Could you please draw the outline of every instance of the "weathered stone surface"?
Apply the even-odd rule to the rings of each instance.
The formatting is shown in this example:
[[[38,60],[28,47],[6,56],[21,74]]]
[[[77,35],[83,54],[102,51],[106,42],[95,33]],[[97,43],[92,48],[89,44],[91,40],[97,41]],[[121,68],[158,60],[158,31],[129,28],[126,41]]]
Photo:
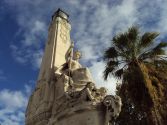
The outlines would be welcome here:
[[[30,97],[26,112],[26,119],[25,124],[28,125],[111,125],[110,122],[112,117],[117,117],[121,110],[121,98],[114,96],[106,96],[107,92],[104,87],[96,88],[94,81],[88,68],[82,66],[79,62],[81,55],[78,51],[73,54],[73,48],[74,46],[70,39],[70,30],[71,28],[69,23],[67,14],[60,10],[58,10],[54,15],[49,30],[48,42],[47,42],[40,70],[38,79],[37,84],[35,89]]]
[[[96,108],[89,109],[91,108],[86,109],[84,105],[84,107],[82,110],[82,107],[79,107],[79,110],[77,110],[77,107],[73,109],[70,110],[73,110],[71,113],[68,109],[67,113],[65,110],[64,114],[61,114],[57,119],[57,121],[53,121],[52,125],[104,125],[105,121],[105,113],[103,109],[99,110]],[[89,104],[88,106],[90,107]]]
[[[39,74],[38,79],[38,81],[43,80],[49,81],[51,78],[54,70],[58,68],[62,65],[67,62],[67,54],[66,56],[68,49],[69,49],[71,44],[70,35],[71,26],[70,25],[68,22],[68,18],[63,18],[59,15],[61,14],[55,14],[55,16],[53,16],[53,18],[49,28],[48,39],[47,44],[46,42],[45,52],[43,56],[43,58]],[[60,10],[56,12],[59,13],[63,13]]]

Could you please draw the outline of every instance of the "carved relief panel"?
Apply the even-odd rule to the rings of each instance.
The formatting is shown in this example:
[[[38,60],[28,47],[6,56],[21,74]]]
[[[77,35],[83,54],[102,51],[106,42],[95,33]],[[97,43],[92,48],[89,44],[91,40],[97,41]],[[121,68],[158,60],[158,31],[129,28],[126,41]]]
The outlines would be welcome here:
[[[69,29],[68,24],[64,21],[62,21],[60,25],[60,37],[64,43],[66,43],[68,39],[69,33]]]

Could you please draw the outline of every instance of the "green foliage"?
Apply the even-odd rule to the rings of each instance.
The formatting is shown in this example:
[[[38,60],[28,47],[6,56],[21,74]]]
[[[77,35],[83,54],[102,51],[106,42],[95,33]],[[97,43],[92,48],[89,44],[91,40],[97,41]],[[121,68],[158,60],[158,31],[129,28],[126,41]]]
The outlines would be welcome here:
[[[155,39],[159,34],[160,33],[154,32],[146,32],[141,38],[139,42],[139,46],[140,48],[143,47],[144,48],[149,46],[152,45]]]
[[[120,88],[117,92],[118,95],[120,95],[123,101],[123,110],[121,114],[116,123],[119,125],[131,125],[135,124],[138,125],[144,124],[142,125],[165,125],[167,117],[167,112],[163,112],[165,108],[167,110],[166,104],[167,97],[163,98],[167,93],[167,57],[165,54],[165,49],[167,46],[167,42],[160,42],[156,44],[155,39],[158,37],[159,33],[155,32],[147,32],[141,35],[137,26],[132,26],[125,32],[117,35],[113,37],[112,42],[112,46],[107,49],[104,54],[104,60],[106,64],[103,76],[106,81],[109,76],[113,75],[117,78],[122,78],[123,80],[122,86]],[[124,123],[129,120],[128,124]],[[129,117],[125,117],[126,114]],[[137,116],[137,118],[134,117]]]
[[[159,34],[160,33],[154,32],[147,32],[142,35],[140,35],[139,28],[135,26],[130,27],[127,32],[123,33],[121,33],[113,37],[112,42],[112,46],[107,49],[104,54],[104,61],[106,61],[106,68],[104,71],[104,79],[107,80],[107,79],[110,74],[110,73],[114,75],[118,78],[119,78],[124,74],[121,72],[127,70],[130,65],[135,65],[141,63],[149,63],[160,59],[165,53],[165,52],[164,48],[167,47],[167,42],[162,42],[158,43],[155,47],[153,47],[153,43],[155,43],[155,40]],[[119,72],[120,68],[122,69],[120,74],[120,72]],[[115,60],[117,64],[113,63]]]

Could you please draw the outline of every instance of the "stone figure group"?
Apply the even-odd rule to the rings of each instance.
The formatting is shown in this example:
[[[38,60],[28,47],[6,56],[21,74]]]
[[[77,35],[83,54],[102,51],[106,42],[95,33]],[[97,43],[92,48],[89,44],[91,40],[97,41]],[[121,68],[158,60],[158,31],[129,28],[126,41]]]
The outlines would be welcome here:
[[[36,87],[32,93],[29,100],[26,112],[26,116],[25,123],[27,125],[86,125],[110,125],[112,119],[118,116],[121,110],[121,99],[116,96],[107,95],[107,90],[103,87],[97,88],[94,81],[88,68],[83,66],[79,62],[80,57],[81,59],[81,54],[78,50],[74,52],[74,44],[75,43],[71,42],[70,35],[71,26],[68,19],[68,14],[61,10],[59,8],[54,14],[49,30],[48,40],[48,44],[46,44],[45,52],[43,57],[41,66],[37,82]]]
[[[87,67],[83,67],[79,62],[80,57],[81,59],[81,54],[79,51],[75,51],[73,55],[73,46],[74,48],[73,42],[71,46],[69,49],[68,55],[69,55],[67,59],[67,63],[57,69],[57,70],[55,73],[57,77],[59,73],[60,74],[61,74],[58,79],[57,81],[59,81],[56,83],[61,84],[59,87],[58,86],[60,92],[65,92],[65,93],[70,95],[74,95],[74,93],[79,92],[80,94],[80,100],[89,100],[97,103],[102,101],[105,96],[106,96],[107,92],[107,90],[103,87],[102,87],[98,89],[96,88],[90,72],[88,68]],[[64,89],[64,91],[61,90],[60,88]],[[57,95],[61,95],[64,93],[60,94],[60,93]],[[63,82],[65,84],[62,84]]]
[[[36,112],[38,115],[46,110],[45,112],[49,111],[53,111],[50,114],[58,115],[61,112],[75,105],[75,106],[80,105],[84,103],[89,103],[92,105],[97,105],[102,103],[102,101],[105,107],[106,105],[106,125],[109,123],[112,117],[117,117],[119,114],[121,110],[121,106],[122,106],[120,97],[116,96],[107,96],[107,92],[106,88],[102,87],[100,88],[96,88],[95,83],[92,78],[91,74],[88,68],[82,66],[79,62],[80,57],[81,59],[81,52],[77,51],[73,53],[73,45],[72,45],[69,50],[69,55],[66,63],[58,68],[54,71],[54,76],[53,80],[49,83],[47,83],[39,84],[35,90],[33,95],[30,97],[29,104],[27,108],[28,113],[27,111],[28,116],[32,116],[29,114],[35,114],[30,112]],[[39,107],[39,104],[41,108],[37,108]],[[33,110],[28,110],[31,109]]]
[[[121,98],[118,96],[105,96],[107,95],[107,91],[106,88],[102,87],[98,89],[97,89],[93,80],[90,71],[89,72],[88,68],[82,67],[82,66],[79,62],[80,56],[81,58],[81,53],[78,51],[77,50],[74,54],[74,58],[71,54],[72,53],[73,55],[73,49],[72,51],[71,49],[70,58],[68,59],[67,66],[69,68],[65,69],[61,68],[65,71],[60,70],[64,73],[62,73],[64,79],[66,79],[64,83],[64,90],[67,96],[67,98],[77,98],[80,102],[87,101],[91,101],[95,106],[95,104],[103,102],[103,103],[107,108],[107,112],[106,110],[107,115],[106,122],[110,123],[111,118],[115,118],[119,116],[119,114],[121,111],[121,105],[122,107]],[[72,49],[72,47],[70,48]]]

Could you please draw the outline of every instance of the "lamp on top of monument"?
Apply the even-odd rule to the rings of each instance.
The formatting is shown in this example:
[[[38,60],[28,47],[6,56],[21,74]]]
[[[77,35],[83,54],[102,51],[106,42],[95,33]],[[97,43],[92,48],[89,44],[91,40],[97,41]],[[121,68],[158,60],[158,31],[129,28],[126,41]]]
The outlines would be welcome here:
[[[54,14],[52,17],[53,19],[54,16],[61,17],[67,20],[68,20],[69,16],[68,14],[59,8]]]
[[[92,77],[91,73],[88,68],[83,66],[79,62],[80,57],[81,59],[81,54],[78,50],[73,53],[74,45],[70,38],[70,32],[71,28],[70,24],[68,20],[68,14],[60,9],[58,9],[52,17],[48,38],[44,54],[43,56],[36,87],[32,93],[29,100],[26,111],[26,116],[25,125],[88,125],[111,125],[112,118],[117,117],[121,110],[121,103],[121,99],[115,97],[110,95],[106,96],[106,90],[104,87],[96,88],[95,83]]]

